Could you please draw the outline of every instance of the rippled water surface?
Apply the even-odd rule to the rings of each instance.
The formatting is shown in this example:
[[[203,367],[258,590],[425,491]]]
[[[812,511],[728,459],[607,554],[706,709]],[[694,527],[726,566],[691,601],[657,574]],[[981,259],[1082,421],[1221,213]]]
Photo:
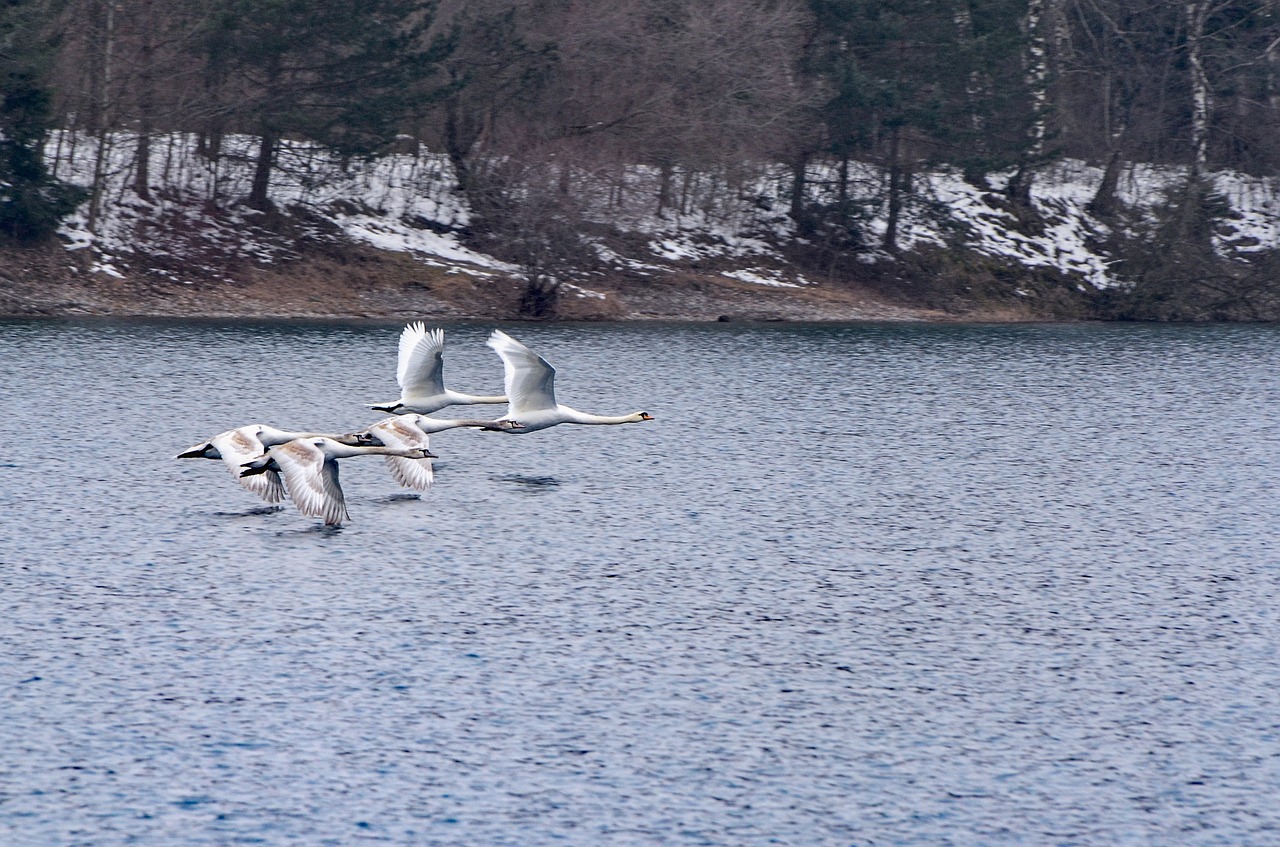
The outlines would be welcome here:
[[[655,422],[617,427],[563,427],[525,436],[457,431],[436,436],[437,486],[419,498],[399,491],[377,458],[343,463],[352,522],[330,531],[291,509],[262,508],[218,463],[171,458],[208,435],[245,422],[346,431],[377,419],[362,404],[393,399],[396,325],[264,325],[8,322],[0,323],[0,837],[4,845],[606,845],[1272,845],[1280,843],[1280,393],[1278,328],[1095,326],[1042,327],[521,325],[507,328],[557,365],[560,400],[590,412],[650,411]],[[479,324],[448,327],[447,376],[455,389],[500,391],[500,367]]]

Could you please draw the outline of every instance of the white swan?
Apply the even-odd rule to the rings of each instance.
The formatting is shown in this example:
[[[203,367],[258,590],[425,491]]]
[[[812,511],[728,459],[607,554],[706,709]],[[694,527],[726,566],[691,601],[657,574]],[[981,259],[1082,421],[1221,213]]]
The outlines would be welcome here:
[[[443,329],[427,330],[422,322],[415,322],[405,327],[400,336],[396,379],[401,387],[401,397],[394,401],[369,406],[375,410],[393,414],[416,413],[428,414],[453,404],[503,403],[507,401],[506,396],[481,396],[462,393],[445,388],[443,380]]]
[[[327,437],[308,437],[273,446],[265,454],[244,464],[241,476],[247,478],[266,474],[274,470],[283,475],[290,498],[302,514],[323,519],[326,526],[336,526],[349,519],[344,496],[339,483],[338,459],[366,455],[386,455],[412,459],[427,459],[435,457],[429,450],[420,447],[407,449],[378,445],[351,446]]]
[[[514,421],[458,420],[432,418],[421,414],[406,414],[386,418],[370,426],[365,432],[387,446],[403,449],[419,448],[430,449],[429,435],[453,428],[470,427],[499,431],[519,429],[522,425]],[[386,455],[385,460],[393,477],[401,486],[422,490],[428,489],[434,480],[431,458],[415,459],[392,455]]]
[[[504,364],[504,382],[509,404],[504,420],[518,420],[522,427],[509,430],[513,435],[531,432],[564,423],[609,425],[653,420],[652,416],[643,411],[619,416],[603,416],[584,413],[557,403],[554,394],[555,369],[544,359],[519,342],[499,330],[494,330],[486,343],[499,354]]]
[[[241,476],[242,465],[264,455],[268,448],[300,438],[328,437],[345,445],[370,445],[376,443],[368,434],[358,433],[327,436],[323,433],[286,431],[259,424],[251,424],[223,432],[178,454],[175,458],[194,458],[221,459],[243,487],[269,503],[280,503],[285,497],[285,491],[278,472],[272,471],[249,477]]]

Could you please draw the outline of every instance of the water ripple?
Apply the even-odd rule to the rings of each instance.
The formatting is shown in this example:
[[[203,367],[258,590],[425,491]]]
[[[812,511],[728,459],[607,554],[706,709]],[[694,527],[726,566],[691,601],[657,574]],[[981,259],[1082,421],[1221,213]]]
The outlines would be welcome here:
[[[7,530],[0,561],[0,844],[437,844],[726,845],[1272,844],[1280,824],[1280,511],[1273,484],[1280,466],[1277,327],[656,326],[532,325],[510,329],[554,363],[563,401],[594,412],[647,408],[658,420],[637,426],[560,428],[522,437],[441,433],[436,486],[420,494],[400,491],[377,460],[342,465],[352,522],[330,531],[293,510],[257,505],[217,464],[169,458],[201,437],[249,421],[336,431],[372,422],[362,403],[393,389],[395,326],[4,322],[0,346],[6,370],[1,505]],[[478,325],[449,326],[449,380],[463,390],[497,391],[502,375]],[[31,439],[19,410],[40,398],[84,396],[84,374],[95,374],[91,407],[58,417],[60,443]],[[367,373],[335,372],[333,361],[370,363]],[[272,379],[237,382],[269,361]]]

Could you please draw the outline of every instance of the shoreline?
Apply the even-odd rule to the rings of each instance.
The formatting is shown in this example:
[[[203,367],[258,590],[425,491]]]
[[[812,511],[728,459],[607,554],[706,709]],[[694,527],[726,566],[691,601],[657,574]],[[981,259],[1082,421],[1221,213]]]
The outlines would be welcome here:
[[[307,254],[281,265],[232,267],[219,277],[180,282],[146,269],[142,272],[94,269],[91,255],[56,245],[0,251],[0,290],[0,318],[116,318],[230,320],[468,320],[537,321],[518,312],[523,280],[485,270],[426,263],[411,255],[360,247]],[[1079,316],[1039,314],[1032,303],[968,303],[954,311],[911,304],[906,298],[891,298],[867,285],[841,280],[821,280],[809,285],[784,287],[742,281],[712,270],[677,268],[650,276],[601,275],[587,283],[562,286],[555,313],[544,320],[581,321],[760,322],[972,322],[1033,323],[1083,319]]]

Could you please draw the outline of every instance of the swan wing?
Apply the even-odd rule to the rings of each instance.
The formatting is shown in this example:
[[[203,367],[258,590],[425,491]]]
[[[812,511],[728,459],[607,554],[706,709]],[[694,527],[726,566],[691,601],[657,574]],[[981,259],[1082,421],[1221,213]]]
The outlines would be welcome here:
[[[368,429],[387,446],[402,449],[422,448],[430,449],[429,437],[417,424],[413,415],[391,417],[375,424]],[[421,490],[427,490],[433,483],[432,459],[412,459],[395,456],[385,456],[385,461],[392,476],[401,486]]]
[[[337,461],[327,457],[325,452],[316,442],[306,439],[299,439],[271,448],[271,454],[280,468],[290,496],[300,513],[308,516],[322,518],[327,525],[337,525],[348,518],[344,496],[339,483]]]
[[[443,329],[428,330],[421,321],[407,325],[400,336],[397,375],[403,397],[422,397],[443,394],[445,390],[443,382]]]
[[[534,412],[555,409],[557,405],[554,393],[554,383],[555,369],[544,359],[519,342],[499,330],[494,330],[486,344],[496,351],[504,363],[504,386],[508,401],[507,418],[519,420],[521,416]]]
[[[279,503],[285,499],[285,491],[279,473],[269,470],[263,473],[245,477],[241,476],[242,465],[265,454],[266,450],[258,435],[258,428],[254,426],[245,426],[219,434],[210,441],[219,452],[224,463],[236,478],[241,486],[268,503]]]

